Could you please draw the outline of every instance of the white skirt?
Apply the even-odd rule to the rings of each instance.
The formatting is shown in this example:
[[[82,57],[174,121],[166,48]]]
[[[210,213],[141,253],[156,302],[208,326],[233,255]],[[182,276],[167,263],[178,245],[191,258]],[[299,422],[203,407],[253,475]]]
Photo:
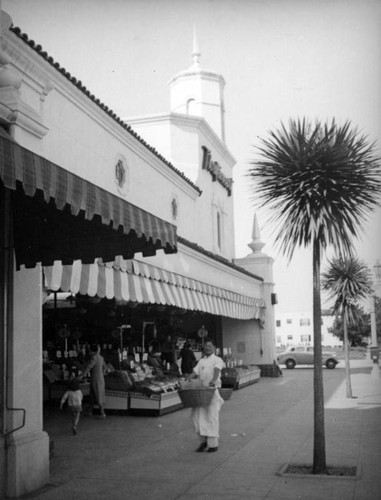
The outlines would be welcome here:
[[[194,425],[195,431],[202,436],[211,437],[219,437],[219,415],[220,409],[224,401],[221,397],[218,390],[217,388],[210,405],[206,407],[197,407],[192,409],[191,415],[192,421]]]

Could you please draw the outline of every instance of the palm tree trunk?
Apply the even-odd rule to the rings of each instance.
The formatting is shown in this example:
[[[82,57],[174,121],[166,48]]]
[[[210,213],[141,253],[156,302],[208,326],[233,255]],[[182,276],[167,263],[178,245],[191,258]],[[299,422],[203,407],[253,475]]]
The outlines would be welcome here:
[[[313,474],[323,474],[327,472],[326,461],[325,436],[324,409],[324,394],[323,383],[322,360],[321,331],[321,301],[320,278],[320,248],[319,243],[316,239],[313,244],[313,317],[314,351],[314,376],[313,380],[314,392],[314,439],[313,462]]]
[[[346,387],[346,397],[349,398],[353,398],[352,391],[351,380],[350,365],[349,346],[348,333],[346,316],[346,312],[344,309],[343,315],[344,341],[345,364]]]

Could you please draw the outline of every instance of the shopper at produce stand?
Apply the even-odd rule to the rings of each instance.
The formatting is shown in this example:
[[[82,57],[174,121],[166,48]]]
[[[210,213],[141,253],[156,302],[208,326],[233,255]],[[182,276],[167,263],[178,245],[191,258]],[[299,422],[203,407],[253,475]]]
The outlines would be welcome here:
[[[190,375],[193,371],[193,369],[195,366],[197,362],[196,357],[194,353],[191,348],[190,342],[186,342],[181,350],[179,355],[179,359],[181,359],[181,371],[184,376]]]
[[[80,378],[83,379],[86,375],[90,373],[90,396],[91,412],[95,404],[100,408],[100,417],[105,418],[105,413],[104,409],[105,403],[105,385],[104,374],[106,371],[106,366],[103,358],[100,353],[100,346],[96,344],[90,345],[90,354],[91,358]]]
[[[192,408],[191,416],[195,429],[201,440],[200,444],[196,451],[201,452],[206,451],[210,453],[218,451],[219,439],[219,415],[220,409],[224,401],[217,390],[221,385],[221,371],[224,366],[223,360],[219,357],[215,355],[215,345],[213,340],[208,338],[204,340],[204,354],[195,367],[192,374],[186,377],[188,379],[198,378],[202,386],[216,388],[211,402],[209,406]]]
[[[147,360],[147,364],[153,368],[156,375],[159,376],[163,376],[163,374],[165,367],[164,363],[161,357],[161,353],[159,350],[159,344],[156,342],[152,342],[149,347],[149,350]]]

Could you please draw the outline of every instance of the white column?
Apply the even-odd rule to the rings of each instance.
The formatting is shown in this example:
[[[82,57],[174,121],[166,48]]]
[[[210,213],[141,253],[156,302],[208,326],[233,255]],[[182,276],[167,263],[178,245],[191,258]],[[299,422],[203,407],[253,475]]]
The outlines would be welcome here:
[[[8,353],[7,414],[7,479],[6,492],[9,497],[17,497],[35,490],[47,483],[49,478],[49,436],[42,430],[43,424],[42,353],[42,268],[38,266],[34,269],[14,271],[13,308],[13,313],[8,335],[7,348]],[[21,409],[25,410],[25,425],[23,426],[23,413]],[[11,432],[19,427],[15,432]]]

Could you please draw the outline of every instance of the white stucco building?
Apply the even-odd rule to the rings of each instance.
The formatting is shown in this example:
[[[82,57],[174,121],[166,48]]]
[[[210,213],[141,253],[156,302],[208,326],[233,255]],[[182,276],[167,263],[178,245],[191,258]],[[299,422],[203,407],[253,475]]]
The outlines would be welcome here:
[[[235,161],[225,142],[224,125],[223,76],[201,68],[199,50],[194,46],[192,66],[170,81],[171,109],[163,115],[122,120],[35,42],[13,26],[11,19],[2,11],[1,20],[0,82],[0,275],[1,319],[0,365],[1,373],[0,496],[16,497],[40,488],[49,479],[49,438],[43,430],[42,399],[42,359],[44,328],[43,302],[50,291],[70,292],[74,297],[97,298],[100,304],[112,305],[115,318],[121,320],[122,308],[128,320],[147,318],[176,333],[175,326],[184,336],[193,336],[204,324],[221,349],[228,347],[234,357],[263,368],[263,374],[270,373],[275,354],[275,323],[272,295],[273,290],[272,259],[263,254],[257,222],[254,216],[251,252],[246,258],[235,260],[234,253],[233,195],[232,172]]]
[[[277,348],[282,348],[291,345],[308,345],[313,346],[313,325],[312,312],[300,312],[276,313],[275,317],[276,319],[276,344]],[[322,347],[331,347],[342,346],[342,342],[328,331],[333,325],[335,317],[332,315],[330,310],[322,310]]]

